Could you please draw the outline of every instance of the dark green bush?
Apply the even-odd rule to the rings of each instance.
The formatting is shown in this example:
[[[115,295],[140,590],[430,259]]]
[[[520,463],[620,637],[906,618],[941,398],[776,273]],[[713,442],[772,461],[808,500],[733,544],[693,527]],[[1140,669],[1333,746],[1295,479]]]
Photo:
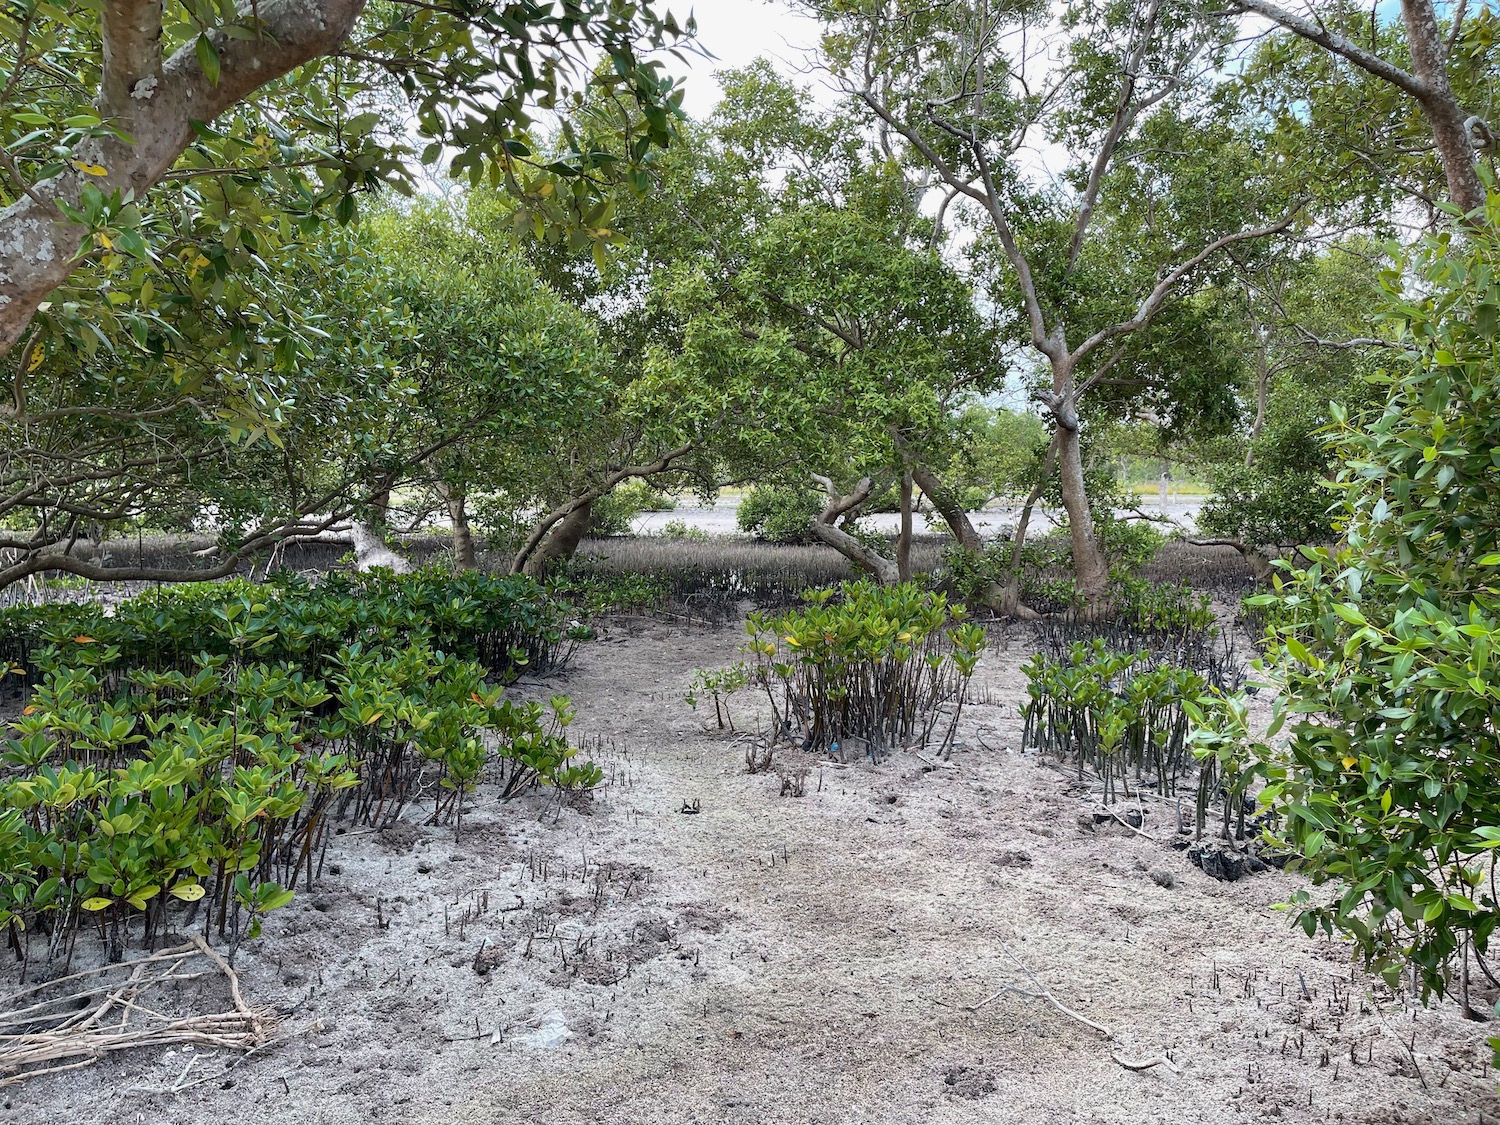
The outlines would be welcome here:
[[[96,603],[46,604],[0,610],[0,658],[31,667],[40,649],[55,645],[65,653],[89,644],[118,649],[122,669],[186,669],[199,654],[222,656],[248,654],[258,659],[293,663],[309,675],[322,676],[327,656],[351,643],[400,647],[421,644],[477,662],[493,677],[512,680],[523,668],[541,673],[565,665],[576,641],[587,633],[574,623],[572,607],[550,596],[539,582],[523,576],[494,577],[475,572],[452,575],[433,567],[409,575],[332,573],[315,585],[295,576],[277,575],[261,586],[244,580],[158,588],[106,609]]]
[[[1304,928],[1349,935],[1364,961],[1396,987],[1409,970],[1428,994],[1443,995],[1464,979],[1470,953],[1486,955],[1500,914],[1494,880],[1500,853],[1500,660],[1500,285],[1495,268],[1500,249],[1494,225],[1499,198],[1492,196],[1486,225],[1467,228],[1462,242],[1429,239],[1405,269],[1385,275],[1389,314],[1408,350],[1375,380],[1387,397],[1383,408],[1360,420],[1335,410],[1340,525],[1346,539],[1338,548],[1303,548],[1299,567],[1287,565],[1273,592],[1248,600],[1272,612],[1264,665],[1279,695],[1271,733],[1286,735],[1265,750],[1270,783],[1263,796],[1285,815],[1285,836],[1315,888],[1294,898]]]
[[[737,511],[737,525],[741,531],[763,541],[782,544],[806,544],[815,541],[809,525],[822,510],[823,501],[811,489],[769,485],[752,488],[742,499]]]

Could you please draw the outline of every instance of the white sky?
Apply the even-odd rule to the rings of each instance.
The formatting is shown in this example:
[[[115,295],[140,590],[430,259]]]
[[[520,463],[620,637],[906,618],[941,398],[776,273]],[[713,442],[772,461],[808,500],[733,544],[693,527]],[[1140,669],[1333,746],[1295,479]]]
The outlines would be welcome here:
[[[820,28],[817,22],[793,11],[779,0],[699,0],[691,5],[683,0],[669,0],[663,5],[682,21],[691,9],[698,22],[698,43],[716,57],[712,58],[690,57],[691,69],[685,76],[685,108],[692,118],[700,119],[708,114],[720,98],[720,89],[712,74],[717,70],[741,67],[765,55],[782,72],[794,77],[806,70],[805,55],[819,43]],[[676,73],[680,73],[675,60],[668,66]],[[812,82],[811,75],[802,80]]]

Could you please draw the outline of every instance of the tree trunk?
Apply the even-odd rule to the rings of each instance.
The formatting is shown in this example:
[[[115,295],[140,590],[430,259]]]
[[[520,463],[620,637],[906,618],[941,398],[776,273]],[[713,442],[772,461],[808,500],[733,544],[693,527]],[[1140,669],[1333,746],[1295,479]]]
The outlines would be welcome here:
[[[1486,194],[1476,166],[1474,149],[1466,117],[1455,96],[1447,72],[1447,51],[1431,0],[1402,0],[1402,13],[1412,57],[1413,71],[1427,91],[1418,99],[1432,131],[1437,151],[1442,163],[1451,201],[1467,214],[1484,206]]]
[[[1074,417],[1072,427],[1065,425],[1060,417],[1057,432],[1057,458],[1063,503],[1068,515],[1075,585],[1084,605],[1090,612],[1106,599],[1108,590],[1108,565],[1098,544],[1086,493],[1081,452],[1081,437]]]
[[[958,496],[943,484],[929,467],[919,464],[912,469],[913,481],[931,501],[935,510],[943,517],[959,546],[965,550],[978,553],[984,550],[984,542],[965,512]]]
[[[380,534],[368,525],[356,522],[352,525],[351,533],[354,546],[356,569],[362,572],[377,568],[389,569],[398,574],[412,573],[414,567],[411,561],[387,547]]]
[[[543,578],[557,561],[569,559],[574,555],[589,526],[593,502],[591,498],[578,505],[552,527],[548,534],[526,558],[520,572],[536,578]]]
[[[444,501],[452,524],[452,541],[455,568],[460,571],[477,570],[477,553],[466,509],[466,495],[462,490],[454,489],[440,479],[436,483],[436,489]]]
[[[896,563],[899,582],[909,582],[912,577],[911,563],[913,475],[908,469],[902,475],[900,486],[900,530],[896,546]]]
[[[811,529],[817,539],[838,551],[882,585],[894,585],[900,581],[899,569],[896,563],[872,550],[848,533],[835,525],[835,521],[851,512],[868,499],[873,489],[872,481],[868,477],[861,479],[849,495],[840,495],[830,479],[814,474],[812,480],[827,493],[828,502],[823,511],[812,520]]]
[[[389,528],[389,517],[391,493],[389,489],[381,489],[371,494],[369,502],[370,513],[368,526],[383,535]]]
[[[1252,333],[1255,339],[1256,375],[1256,410],[1247,445],[1245,467],[1252,467],[1254,463],[1254,445],[1263,431],[1267,409],[1270,377],[1270,367],[1268,353],[1268,332],[1261,323],[1252,300],[1249,308]]]

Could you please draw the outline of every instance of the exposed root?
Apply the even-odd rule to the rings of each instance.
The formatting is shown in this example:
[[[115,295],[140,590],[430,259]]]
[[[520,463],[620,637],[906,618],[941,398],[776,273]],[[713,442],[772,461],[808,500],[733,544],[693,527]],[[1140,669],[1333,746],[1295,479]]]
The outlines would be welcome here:
[[[0,1004],[0,1087],[12,1086],[33,1077],[87,1067],[114,1051],[182,1044],[252,1051],[265,1045],[274,1023],[269,1014],[252,1009],[244,1002],[236,973],[218,953],[197,936],[189,944],[124,963],[99,967],[25,989]],[[155,985],[205,976],[203,972],[183,972],[187,962],[202,955],[226,978],[233,1006],[232,1011],[183,1017],[168,1016],[147,1005],[148,993]],[[55,990],[58,984],[113,972],[127,974],[122,981],[67,991],[16,1008],[17,1001]]]

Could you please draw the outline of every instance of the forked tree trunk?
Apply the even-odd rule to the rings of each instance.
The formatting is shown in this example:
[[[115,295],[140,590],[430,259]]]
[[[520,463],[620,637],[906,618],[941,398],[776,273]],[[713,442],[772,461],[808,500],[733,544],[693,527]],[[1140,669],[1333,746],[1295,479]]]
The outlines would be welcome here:
[[[1485,191],[1475,163],[1475,153],[1466,116],[1453,91],[1447,72],[1447,50],[1431,0],[1402,0],[1402,11],[1415,75],[1425,88],[1425,95],[1418,98],[1430,126],[1445,175],[1450,199],[1467,214],[1485,204]]]
[[[872,550],[835,524],[839,518],[851,513],[868,499],[873,489],[872,480],[867,477],[860,480],[851,493],[842,496],[829,478],[813,474],[812,479],[827,495],[828,501],[823,511],[811,521],[811,530],[817,539],[838,551],[882,585],[894,585],[900,581],[899,569],[896,563]]]
[[[398,574],[405,574],[414,571],[413,562],[387,547],[380,533],[366,524],[355,522],[350,530],[354,549],[356,569],[362,572],[377,568],[388,569]]]
[[[454,563],[456,570],[469,571],[477,569],[477,553],[466,509],[466,495],[463,491],[452,487],[440,479],[436,483],[436,490],[444,501],[452,526],[452,538]]]
[[[556,523],[540,543],[525,559],[521,572],[536,578],[544,577],[558,561],[572,558],[587,531],[591,518],[593,500],[585,500]]]

